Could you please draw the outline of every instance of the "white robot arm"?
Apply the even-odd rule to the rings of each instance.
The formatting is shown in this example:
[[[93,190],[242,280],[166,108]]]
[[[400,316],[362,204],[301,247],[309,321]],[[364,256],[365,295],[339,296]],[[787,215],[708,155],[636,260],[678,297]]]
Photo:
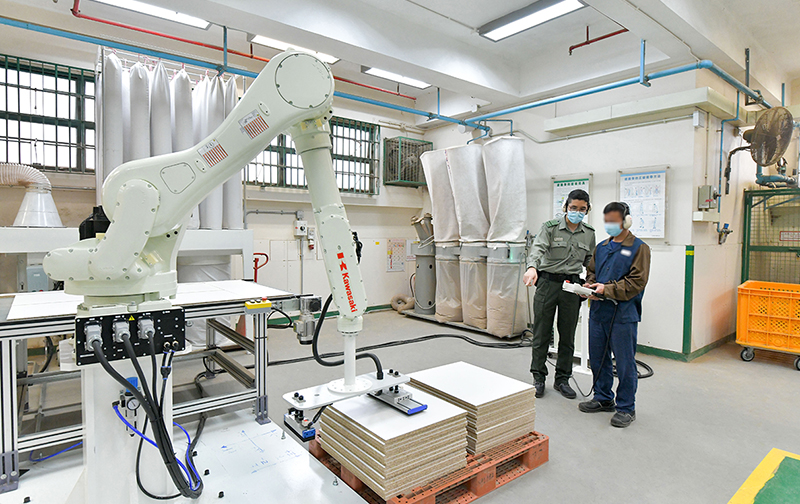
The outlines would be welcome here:
[[[125,163],[113,171],[103,185],[103,206],[111,224],[105,235],[83,240],[68,247],[52,250],[44,260],[44,268],[50,277],[64,281],[67,293],[85,295],[82,311],[91,311],[93,307],[138,304],[161,300],[174,296],[177,286],[176,259],[185,224],[191,210],[213,190],[249,162],[283,130],[290,133],[302,158],[332,293],[340,313],[339,328],[344,334],[360,331],[366,299],[349,224],[339,193],[332,167],[329,124],[334,85],[330,69],[314,56],[299,52],[285,52],[275,57],[267,64],[231,113],[219,127],[199,144],[185,151]]]

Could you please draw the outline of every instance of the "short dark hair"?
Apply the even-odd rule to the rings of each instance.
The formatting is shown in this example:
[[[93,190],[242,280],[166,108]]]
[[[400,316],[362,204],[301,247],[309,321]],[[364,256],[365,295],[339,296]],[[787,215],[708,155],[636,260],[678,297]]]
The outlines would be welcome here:
[[[618,212],[622,218],[629,214],[629,207],[625,203],[619,202],[612,202],[607,204],[604,208],[603,213],[604,215],[613,212]]]
[[[581,189],[575,189],[569,193],[565,202],[565,208],[569,206],[570,203],[574,200],[578,200],[585,201],[590,209],[591,207],[589,194],[585,190]]]

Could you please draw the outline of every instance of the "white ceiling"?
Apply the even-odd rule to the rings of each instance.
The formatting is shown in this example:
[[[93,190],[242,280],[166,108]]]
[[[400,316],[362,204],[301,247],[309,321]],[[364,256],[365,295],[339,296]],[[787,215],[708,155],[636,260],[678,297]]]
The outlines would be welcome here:
[[[499,42],[493,42],[478,35],[475,28],[529,4],[531,0],[336,0],[151,0],[146,1],[229,26],[229,47],[249,53],[246,33],[257,33],[342,57],[332,68],[338,76],[420,97],[419,108],[435,108],[435,90],[423,91],[360,73],[361,65],[374,66],[423,80],[443,89],[442,96],[463,107],[473,103],[490,104],[486,110],[638,74],[640,38],[648,39],[647,70],[676,66],[698,58],[710,58],[741,79],[744,45],[753,47],[753,80],[767,92],[779,92],[781,79],[800,74],[800,52],[789,45],[796,37],[800,8],[799,0],[770,0],[770,10],[749,0],[584,0],[589,6]],[[0,0],[2,15],[192,55],[211,61],[219,61],[220,53],[75,18],[70,15],[71,0]],[[221,46],[221,28],[214,26],[205,31],[84,0],[80,9],[86,13]],[[58,41],[62,51],[92,67],[94,50],[90,45]],[[576,50],[570,57],[567,48],[584,40],[587,25],[592,38],[618,29],[621,24],[630,32]],[[31,35],[19,29],[0,30],[0,46],[22,47]],[[230,63],[256,71],[264,64],[231,55]],[[254,45],[255,54],[269,58],[277,51]]]

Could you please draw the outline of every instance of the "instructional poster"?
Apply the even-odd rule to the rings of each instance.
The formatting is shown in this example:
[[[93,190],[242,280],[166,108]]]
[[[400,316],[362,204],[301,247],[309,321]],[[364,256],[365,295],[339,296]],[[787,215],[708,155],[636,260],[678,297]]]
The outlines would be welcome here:
[[[590,179],[588,176],[566,180],[553,180],[553,218],[561,218],[565,213],[563,209],[566,199],[570,192],[576,189],[582,189],[588,193],[590,192]]]
[[[633,222],[631,230],[634,235],[643,238],[665,238],[666,170],[620,174],[619,191],[621,201],[629,205]]]
[[[406,250],[406,239],[389,239],[387,242],[387,272],[405,272]]]

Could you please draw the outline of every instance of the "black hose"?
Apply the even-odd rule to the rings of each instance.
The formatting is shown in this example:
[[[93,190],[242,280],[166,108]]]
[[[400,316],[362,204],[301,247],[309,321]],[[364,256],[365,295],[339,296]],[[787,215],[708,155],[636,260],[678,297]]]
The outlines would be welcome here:
[[[152,372],[152,394],[155,399],[158,399],[157,391],[158,389],[158,372],[155,351],[155,346],[154,337],[149,338],[149,347],[151,360]],[[157,402],[156,401],[156,405],[160,410],[163,398]]]
[[[321,365],[327,367],[336,367],[344,364],[344,359],[332,361],[327,361],[318,353],[318,342],[319,334],[329,307],[332,301],[332,293],[327,299],[324,305],[312,339],[312,352],[314,360]],[[376,369],[376,375],[378,380],[382,380],[384,376],[381,363],[379,359],[375,354],[369,353],[361,353],[356,355],[356,359],[370,358],[374,362]]]
[[[267,316],[267,320],[268,328],[273,329],[289,329],[293,327],[292,321],[291,317],[282,310],[276,307],[271,308],[273,311]],[[277,325],[269,326],[269,318],[277,312],[284,316],[288,321],[286,324]]]
[[[170,435],[164,423],[163,416],[150,393],[146,378],[139,363],[134,349],[128,336],[122,337],[125,350],[133,365],[142,386],[143,394],[137,390],[112,367],[103,354],[101,341],[95,341],[92,346],[96,356],[104,369],[117,381],[133,394],[139,401],[149,418],[155,443],[158,447],[162,459],[173,482],[182,496],[195,499],[201,495],[203,486],[201,481],[197,490],[192,490],[191,481],[187,482],[182,473],[174,453]]]
[[[55,354],[55,346],[53,341],[50,336],[45,336],[45,346],[46,360],[42,368],[39,372],[44,373],[48,369]]]

